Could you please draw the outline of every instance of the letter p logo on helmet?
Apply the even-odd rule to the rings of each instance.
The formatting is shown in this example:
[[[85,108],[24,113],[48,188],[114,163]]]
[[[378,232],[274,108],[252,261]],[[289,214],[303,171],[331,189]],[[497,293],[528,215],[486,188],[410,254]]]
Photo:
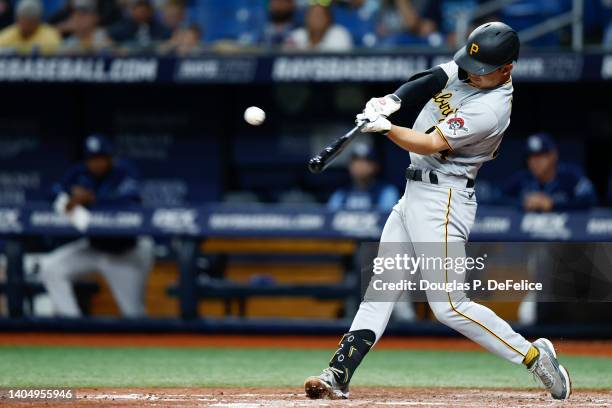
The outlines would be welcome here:
[[[479,50],[479,46],[475,43],[472,43],[470,47],[469,53],[470,55],[475,54],[477,54]]]

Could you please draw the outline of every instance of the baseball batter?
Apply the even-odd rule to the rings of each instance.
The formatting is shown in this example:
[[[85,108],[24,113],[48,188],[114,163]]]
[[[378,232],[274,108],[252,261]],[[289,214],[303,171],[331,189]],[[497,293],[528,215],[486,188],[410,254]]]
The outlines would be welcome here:
[[[474,189],[476,176],[483,163],[496,157],[505,131],[510,123],[513,87],[511,77],[513,62],[517,60],[520,46],[516,32],[504,23],[492,22],[478,27],[470,34],[464,47],[457,51],[452,61],[438,66],[414,76],[393,94],[369,100],[362,114],[357,115],[357,123],[367,123],[361,131],[382,133],[402,148],[410,152],[411,165],[406,172],[407,183],[404,195],[394,208],[383,229],[380,243],[402,243],[413,256],[432,249],[423,243],[439,243],[443,256],[465,256],[465,245],[475,219],[477,205]],[[552,343],[546,339],[539,339],[532,343],[517,333],[490,309],[469,300],[461,290],[443,294],[426,291],[429,305],[438,320],[476,342],[491,352],[515,364],[523,364],[537,376],[554,399],[567,399],[572,391],[568,371],[558,363]],[[350,379],[366,354],[382,336],[395,302],[381,299],[371,285],[368,289],[348,333],[343,336],[335,353],[321,375],[308,378],[305,383],[306,394],[311,398],[348,398]],[[387,117],[404,107],[420,107],[424,105],[412,128],[393,125]],[[456,282],[462,275],[443,269],[420,269],[421,277],[429,281],[443,283]],[[386,250],[380,245],[379,256]]]

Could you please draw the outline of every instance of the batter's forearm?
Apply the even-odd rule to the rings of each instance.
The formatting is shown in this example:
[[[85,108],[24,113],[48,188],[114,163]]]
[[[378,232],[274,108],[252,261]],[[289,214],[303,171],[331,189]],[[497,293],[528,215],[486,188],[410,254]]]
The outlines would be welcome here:
[[[405,150],[415,153],[424,155],[428,155],[442,151],[448,148],[448,147],[442,138],[435,133],[428,134],[416,131],[409,128],[392,125],[390,131],[386,134],[392,141]]]

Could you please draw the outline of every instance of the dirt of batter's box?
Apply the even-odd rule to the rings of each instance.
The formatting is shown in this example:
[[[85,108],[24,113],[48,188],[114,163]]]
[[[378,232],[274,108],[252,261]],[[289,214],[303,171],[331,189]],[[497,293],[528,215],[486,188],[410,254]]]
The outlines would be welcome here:
[[[169,407],[212,407],[225,408],[272,407],[386,407],[490,407],[607,407],[612,406],[612,392],[596,391],[578,391],[573,393],[569,401],[555,402],[544,391],[536,390],[483,389],[447,388],[390,388],[356,387],[351,392],[351,400],[308,400],[300,388],[193,388],[153,389],[137,388],[85,389],[76,390],[77,399],[63,402],[59,401],[40,401],[18,402],[0,401],[2,407],[54,407],[58,406],[111,407],[133,407],[146,406]]]

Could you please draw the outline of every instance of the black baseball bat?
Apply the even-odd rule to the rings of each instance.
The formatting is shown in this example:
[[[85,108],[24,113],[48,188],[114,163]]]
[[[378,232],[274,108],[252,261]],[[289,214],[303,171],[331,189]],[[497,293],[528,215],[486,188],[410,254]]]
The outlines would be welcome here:
[[[360,123],[344,135],[340,137],[326,147],[318,154],[309,160],[308,165],[309,170],[313,173],[319,173],[326,169],[337,156],[345,149],[355,136],[367,122]]]

